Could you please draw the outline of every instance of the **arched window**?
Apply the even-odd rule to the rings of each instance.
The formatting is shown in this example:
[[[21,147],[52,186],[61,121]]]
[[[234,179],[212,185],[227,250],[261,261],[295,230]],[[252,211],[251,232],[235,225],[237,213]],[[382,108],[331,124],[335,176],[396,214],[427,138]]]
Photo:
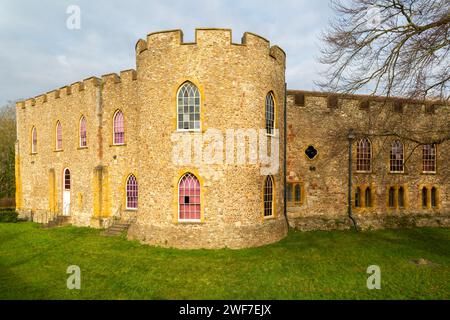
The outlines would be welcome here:
[[[395,189],[394,187],[390,187],[389,190],[389,206],[390,208],[394,208],[395,206]]]
[[[80,121],[80,147],[86,147],[87,145],[87,133],[86,124],[86,120],[84,116],[83,115]]]
[[[355,191],[355,207],[361,207],[361,191],[360,187],[357,187]]]
[[[371,171],[371,143],[369,139],[367,138],[361,138],[357,143],[357,157],[356,170],[362,172],[367,172]]]
[[[286,190],[286,199],[288,203],[292,202],[292,192],[293,184],[291,183],[287,183]]]
[[[56,150],[61,150],[62,148],[62,127],[60,122],[58,121],[57,120],[56,127],[56,144],[55,146]]]
[[[35,127],[32,128],[31,141],[31,153],[36,153],[37,151],[37,131]]]
[[[404,208],[405,206],[405,194],[404,189],[403,187],[399,187],[398,192],[398,207],[400,208]]]
[[[404,172],[404,154],[403,145],[401,141],[400,140],[396,140],[391,144],[390,159],[390,171],[393,172]]]
[[[423,187],[422,190],[422,207],[425,208],[427,207],[428,202],[427,195],[428,191],[426,187]]]
[[[265,180],[263,195],[264,193],[264,217],[268,217],[273,216],[273,203],[274,189],[274,185],[272,176],[267,176]]]
[[[423,172],[428,172],[432,173],[436,172],[436,146],[433,144],[429,144],[427,145],[423,145]]]
[[[185,82],[180,88],[177,94],[177,126],[178,130],[183,131],[195,131],[200,130],[200,93],[197,87],[193,83],[189,82]]]
[[[437,191],[436,187],[432,187],[431,192],[431,206],[432,208],[436,208],[437,206]]]
[[[273,94],[271,92],[266,95],[265,110],[265,114],[266,132],[267,134],[272,135],[274,134],[275,120],[275,106]]]
[[[113,144],[117,145],[124,144],[124,116],[122,112],[123,111],[117,110],[114,115],[113,122]]]
[[[193,220],[198,222],[201,218],[201,207],[200,182],[194,174],[190,173],[185,173],[182,177],[179,182],[178,188],[179,210],[179,220],[191,221]]]
[[[137,209],[138,205],[138,183],[136,177],[132,174],[128,176],[126,183],[126,208],[129,209]]]
[[[71,188],[71,176],[70,171],[67,167],[64,171],[64,190],[70,190]]]
[[[367,187],[365,191],[365,207],[372,207],[372,201],[371,188],[369,187]]]
[[[295,187],[294,193],[295,197],[295,202],[298,206],[301,202],[301,188],[300,184],[296,184]]]

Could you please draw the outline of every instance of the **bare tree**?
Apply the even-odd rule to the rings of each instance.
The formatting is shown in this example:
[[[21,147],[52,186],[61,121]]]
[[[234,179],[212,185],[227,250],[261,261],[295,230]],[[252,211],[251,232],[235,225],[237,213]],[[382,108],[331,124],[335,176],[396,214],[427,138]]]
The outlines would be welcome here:
[[[448,103],[449,99],[450,71],[450,36],[449,32],[450,20],[450,0],[331,0],[331,4],[336,13],[336,17],[330,24],[323,37],[324,45],[320,61],[329,66],[324,75],[325,80],[316,83],[324,89],[346,93],[352,93],[361,89],[369,89],[374,94],[389,96],[395,95],[417,99],[438,99]]]

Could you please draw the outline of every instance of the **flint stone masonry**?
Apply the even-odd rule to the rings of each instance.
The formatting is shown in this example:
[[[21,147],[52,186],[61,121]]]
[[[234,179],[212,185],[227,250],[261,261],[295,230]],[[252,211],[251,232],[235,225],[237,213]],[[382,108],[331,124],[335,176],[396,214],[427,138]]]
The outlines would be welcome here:
[[[260,164],[216,164],[196,166],[178,166],[172,162],[172,135],[176,130],[176,92],[184,82],[190,81],[199,88],[201,95],[201,130],[205,133],[209,128],[219,130],[225,135],[227,129],[265,129],[264,107],[266,95],[272,91],[276,102],[276,128],[282,133],[279,141],[283,141],[284,86],[285,80],[285,54],[280,48],[270,45],[266,39],[250,33],[245,33],[241,44],[231,43],[231,29],[197,29],[195,43],[183,43],[181,30],[153,33],[136,43],[136,69],[85,80],[80,84],[71,86],[72,90],[60,89],[46,95],[41,99],[27,100],[24,108],[18,102],[18,173],[18,211],[25,215],[32,214],[35,221],[46,222],[51,215],[61,214],[63,169],[70,168],[72,181],[70,214],[73,224],[82,226],[107,227],[114,218],[135,219],[127,234],[130,238],[157,245],[184,248],[237,248],[261,245],[277,241],[287,234],[287,226],[283,211],[283,171],[274,175],[276,189],[274,217],[267,219],[263,217],[262,186],[265,178],[260,172]],[[177,218],[177,186],[183,172],[192,172],[201,180],[203,216],[200,223],[180,223]],[[139,185],[138,210],[127,210],[125,202],[125,185],[128,174],[135,174]],[[120,108],[125,118],[125,145],[114,146],[112,127],[114,114]],[[78,148],[78,124],[82,114],[87,118],[87,148]],[[61,122],[63,130],[63,151],[54,152],[54,127],[57,120]],[[32,155],[30,133],[33,126],[37,129],[38,140],[37,153]],[[54,171],[55,188],[50,187],[50,170]],[[281,153],[279,163],[285,161]],[[180,133],[182,135],[192,135],[188,132]]]
[[[289,224],[296,229],[305,230],[319,230],[348,229],[353,225],[347,216],[348,192],[348,131],[354,129],[356,136],[355,141],[363,136],[368,136],[372,144],[372,171],[368,173],[360,173],[356,171],[356,142],[353,143],[353,201],[355,188],[359,186],[370,186],[372,190],[373,206],[368,208],[355,208],[353,203],[353,214],[360,229],[373,229],[406,226],[450,226],[450,200],[449,196],[450,180],[450,141],[447,140],[437,146],[437,172],[428,174],[422,172],[422,147],[407,139],[401,139],[404,145],[405,163],[405,173],[389,173],[390,144],[398,137],[378,135],[388,129],[414,140],[427,141],[428,137],[412,132],[430,132],[430,139],[437,139],[436,132],[448,130],[450,115],[450,107],[443,105],[437,106],[433,114],[425,112],[427,105],[414,101],[406,101],[358,95],[341,95],[295,90],[287,91],[287,182],[298,182],[303,184],[304,190],[303,204],[299,206],[287,206]],[[405,188],[405,208],[388,208],[388,190],[390,186]],[[438,188],[438,203],[436,208],[422,208],[420,188],[424,186]],[[311,144],[317,149],[318,155],[312,160],[305,155],[305,151]],[[400,101],[402,106],[401,113],[397,108]],[[333,97],[334,105],[330,105],[330,97]]]
[[[69,168],[71,173],[70,204],[70,222],[76,226],[108,227],[117,219],[132,222],[128,232],[128,238],[154,245],[183,248],[238,248],[260,246],[280,240],[287,234],[288,226],[284,212],[284,175],[288,182],[300,182],[304,188],[302,205],[287,207],[289,226],[303,230],[344,229],[351,227],[347,214],[347,132],[351,128],[358,132],[372,133],[393,119],[408,124],[409,129],[445,128],[450,113],[448,107],[408,104],[386,103],[380,98],[352,96],[302,91],[285,91],[285,52],[265,39],[252,33],[244,33],[241,43],[232,43],[231,29],[197,29],[194,43],[185,43],[180,29],[153,33],[136,42],[136,68],[87,79],[33,98],[17,103],[16,185],[16,207],[21,216],[43,224],[62,214],[64,169]],[[178,165],[172,161],[173,135],[195,135],[190,132],[177,132],[177,91],[188,80],[198,87],[201,97],[201,134],[210,129],[219,130],[224,137],[227,129],[265,129],[265,96],[272,91],[275,102],[275,128],[279,130],[279,170],[274,176],[274,216],[268,219],[263,216],[263,186],[265,177],[261,173],[261,164],[222,164]],[[406,226],[448,226],[450,209],[449,188],[449,141],[438,146],[437,174],[422,174],[420,149],[413,152],[404,175],[386,173],[389,153],[382,138],[373,138],[373,148],[377,151],[373,171],[367,174],[353,173],[354,185],[365,184],[374,186],[373,207],[353,210],[361,229]],[[199,178],[202,192],[202,217],[199,223],[183,223],[178,220],[178,182],[184,172],[191,172]],[[387,209],[386,190],[390,184],[404,185],[407,193],[407,204],[404,209]],[[419,188],[422,184],[439,187],[439,205],[435,208],[421,208]],[[138,210],[126,209],[126,178],[134,173],[139,185]],[[118,109],[124,113],[125,145],[113,145],[113,117]],[[87,147],[79,147],[79,123],[83,115],[87,121]],[[55,151],[55,127],[57,120],[62,124],[63,150]],[[285,95],[287,105],[286,112],[287,170],[283,172]],[[34,126],[37,131],[37,153],[31,153],[31,131]],[[318,153],[311,161],[304,152],[311,144]],[[405,149],[410,150],[414,147],[405,142]],[[395,105],[395,115],[388,112]],[[235,156],[239,146],[235,143]]]

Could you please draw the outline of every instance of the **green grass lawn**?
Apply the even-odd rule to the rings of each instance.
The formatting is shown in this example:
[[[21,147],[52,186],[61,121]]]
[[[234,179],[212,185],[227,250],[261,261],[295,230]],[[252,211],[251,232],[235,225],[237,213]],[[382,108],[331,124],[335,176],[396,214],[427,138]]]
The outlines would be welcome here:
[[[44,229],[33,223],[0,223],[0,299],[450,299],[450,230],[429,228],[419,229],[388,230],[358,233],[350,231],[316,232],[290,232],[288,237],[278,243],[258,248],[239,250],[181,250],[152,247],[118,237],[110,238],[101,236],[99,230],[71,227]],[[66,286],[67,275],[66,270],[69,265],[78,265],[81,269],[81,290],[68,290]],[[368,265],[378,265],[381,269],[381,290],[368,290],[366,284]],[[429,260],[434,263],[430,265],[416,265],[410,261],[420,258]]]

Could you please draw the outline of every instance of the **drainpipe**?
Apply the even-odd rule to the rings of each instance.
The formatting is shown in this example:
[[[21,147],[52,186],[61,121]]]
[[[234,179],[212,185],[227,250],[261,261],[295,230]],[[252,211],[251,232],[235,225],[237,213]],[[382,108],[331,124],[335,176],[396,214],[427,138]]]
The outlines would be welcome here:
[[[353,140],[355,139],[355,135],[354,134],[353,129],[350,129],[347,136],[348,142],[348,216],[351,220],[356,231],[358,231],[358,229],[356,221],[352,215],[352,150]]]
[[[287,103],[287,83],[285,83],[284,98],[284,112],[283,137],[284,142],[283,155],[283,173],[284,195],[284,214],[287,226],[287,229],[289,229],[289,225],[287,213],[287,206],[286,202],[287,198],[286,187],[286,166],[287,158],[286,160],[287,152],[287,109],[286,111]]]

